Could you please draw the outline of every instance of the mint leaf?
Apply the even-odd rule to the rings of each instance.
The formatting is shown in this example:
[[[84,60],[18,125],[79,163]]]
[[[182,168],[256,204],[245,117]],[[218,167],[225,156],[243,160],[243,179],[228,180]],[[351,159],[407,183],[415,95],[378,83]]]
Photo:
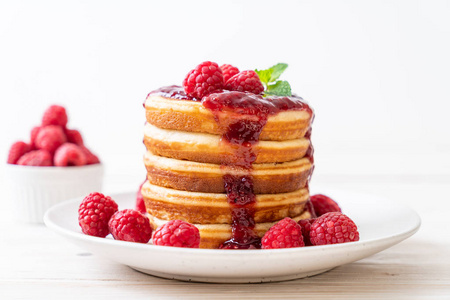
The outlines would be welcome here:
[[[275,82],[286,69],[288,66],[287,64],[283,63],[279,63],[268,69],[271,70],[272,70],[269,82]]]
[[[275,82],[277,83],[269,85],[268,84],[266,94],[270,95],[285,96],[292,96],[290,84],[286,81],[282,81],[280,80]]]
[[[267,69],[263,70],[259,70],[255,69],[255,71],[258,75],[262,83],[265,87],[265,95],[291,96],[291,87],[287,81],[282,81],[278,80],[279,76],[287,69],[288,65],[284,63],[279,63]]]
[[[260,70],[255,69],[255,71],[258,75],[262,83],[267,87],[267,86],[270,81],[270,77],[271,79],[273,71],[272,69]]]

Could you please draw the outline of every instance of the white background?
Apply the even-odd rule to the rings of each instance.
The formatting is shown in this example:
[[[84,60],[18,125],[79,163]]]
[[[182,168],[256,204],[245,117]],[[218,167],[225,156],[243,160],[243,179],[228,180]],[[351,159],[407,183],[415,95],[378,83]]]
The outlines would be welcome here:
[[[293,298],[300,293],[321,299],[330,298],[399,299],[423,299],[448,298],[450,282],[448,223],[450,172],[450,1],[428,0],[386,1],[243,1],[149,1],[8,1],[0,0],[0,228],[0,288],[3,298],[84,299],[96,297],[147,299],[151,297],[178,298],[182,295],[196,299],[238,297]],[[307,99],[316,112],[313,133],[316,167],[311,187],[314,192],[322,192],[321,187],[383,196],[411,207],[418,212],[423,222],[419,232],[408,240],[369,258],[338,268],[319,276],[280,284],[220,286],[173,282],[141,274],[96,254],[92,256],[43,227],[8,221],[10,203],[18,200],[4,196],[3,169],[10,145],[18,139],[28,140],[30,128],[39,124],[44,110],[53,103],[65,105],[69,114],[69,127],[80,129],[87,145],[97,153],[106,166],[105,193],[137,190],[145,175],[142,161],[144,113],[142,105],[148,92],[163,85],[180,84],[188,71],[204,60],[235,64],[242,70],[268,67],[278,62],[286,62],[290,66],[282,78],[290,81],[294,92]],[[377,218],[381,211],[373,211],[373,218]]]
[[[194,1],[0,1],[0,158],[6,160],[9,147],[15,140],[28,140],[30,128],[39,124],[43,111],[51,104],[65,105],[69,115],[69,127],[79,129],[88,145],[106,165],[106,187],[114,191],[136,187],[144,179],[142,132],[145,117],[142,105],[148,92],[163,85],[180,84],[187,72],[201,62],[207,60],[236,65],[242,70],[268,67],[278,62],[286,62],[290,66],[282,78],[290,82],[294,92],[307,99],[316,112],[313,134],[313,141],[316,151],[316,178],[326,178],[332,181],[355,175],[384,180],[406,175],[418,182],[426,180],[448,181],[450,177],[450,103],[450,1]]]

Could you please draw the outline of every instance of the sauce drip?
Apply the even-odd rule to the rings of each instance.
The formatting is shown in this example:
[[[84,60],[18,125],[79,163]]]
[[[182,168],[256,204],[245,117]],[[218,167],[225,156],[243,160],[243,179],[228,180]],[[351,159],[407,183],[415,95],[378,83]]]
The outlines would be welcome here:
[[[254,231],[255,225],[254,215],[255,211],[256,197],[253,190],[252,165],[258,155],[252,148],[259,140],[260,134],[269,116],[288,110],[307,110],[312,114],[311,108],[298,97],[264,97],[249,93],[223,91],[225,92],[212,94],[202,99],[203,106],[211,111],[223,132],[221,141],[224,147],[229,146],[233,148],[234,158],[231,163],[222,163],[224,185],[231,211],[232,223],[232,237],[221,245],[220,249],[261,249],[261,240]],[[244,170],[244,175],[238,176],[227,173],[228,170],[237,168]],[[312,156],[312,147],[310,152]]]

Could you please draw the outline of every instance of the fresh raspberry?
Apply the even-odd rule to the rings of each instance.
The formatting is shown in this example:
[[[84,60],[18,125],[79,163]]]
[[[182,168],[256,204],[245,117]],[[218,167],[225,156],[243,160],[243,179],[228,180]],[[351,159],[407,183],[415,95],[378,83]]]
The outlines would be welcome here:
[[[86,157],[86,164],[88,165],[100,163],[100,161],[98,157],[91,152],[88,148],[84,146],[80,146],[81,150],[82,150]]]
[[[41,128],[38,133],[36,137],[35,144],[38,149],[46,150],[52,154],[56,151],[57,148],[67,141],[66,137],[63,130],[60,126],[52,125],[46,126]]]
[[[222,71],[216,63],[207,61],[200,64],[194,69],[189,72],[185,78],[183,82],[183,86],[187,95],[198,99],[202,99],[204,95],[205,96],[216,91],[223,89],[224,82],[223,77]]]
[[[16,141],[11,147],[8,154],[7,163],[10,164],[16,164],[17,162],[23,155],[27,153],[31,150],[31,146],[28,144],[22,141]]]
[[[145,212],[146,214],[146,208],[142,193],[141,191],[142,187],[146,181],[146,179],[140,186],[137,192],[136,199],[136,210],[144,214]]]
[[[356,224],[347,216],[339,212],[331,212],[323,215],[319,217],[315,220],[311,226],[310,233],[310,240],[313,245],[318,245],[333,244],[351,242],[359,240],[359,233]]]
[[[83,139],[79,131],[78,130],[66,129],[65,132],[66,138],[67,136],[67,141],[69,142],[80,146],[84,144]]]
[[[79,207],[78,214],[78,221],[83,233],[93,236],[102,237],[106,237],[109,233],[108,223],[111,217],[114,213],[118,211],[118,206],[114,200],[109,197],[97,192],[93,192],[84,198],[82,202]]]
[[[114,239],[118,240],[141,243],[146,243],[150,240],[152,233],[152,229],[150,225],[149,219],[138,211],[131,209],[127,209],[120,211],[116,212],[111,218],[108,224],[109,229]]]
[[[30,145],[32,148],[33,149],[37,149],[36,144],[35,145],[36,138],[38,133],[41,128],[41,126],[34,126],[30,133]]]
[[[285,218],[274,225],[266,232],[261,241],[262,249],[271,249],[286,248],[301,247],[305,246],[302,235],[302,231],[300,225],[296,222],[290,218]]]
[[[52,157],[50,153],[48,151],[44,150],[33,150],[23,155],[17,162],[18,165],[37,166],[51,166],[53,165],[52,161]]]
[[[180,220],[171,220],[157,229],[155,232],[153,239],[153,245],[166,246],[180,247],[193,248],[199,248],[200,240],[200,234],[198,228],[191,224],[187,222]]]
[[[310,213],[311,217],[311,219],[317,218],[317,215],[314,208],[313,204],[312,204],[310,199],[306,202],[305,207],[306,211],[308,211]]]
[[[310,200],[314,208],[314,210],[317,216],[320,216],[326,213],[331,212],[342,212],[340,208],[336,202],[327,196],[321,194],[317,194],[310,197]]]
[[[312,244],[309,236],[312,223],[316,220],[314,219],[301,219],[303,220],[299,220],[298,223],[300,225],[302,232],[303,239],[305,246],[311,246]]]
[[[65,143],[59,147],[56,151],[54,155],[54,166],[79,166],[86,165],[87,160],[85,155],[82,149],[77,145],[70,143]]]
[[[225,88],[229,90],[244,92],[250,92],[255,94],[259,94],[264,91],[264,87],[261,82],[257,74],[251,70],[246,71],[242,71],[235,75],[230,78],[225,84]]]
[[[50,105],[44,113],[42,120],[42,126],[55,125],[65,127],[67,123],[68,119],[65,108],[61,106],[57,105]]]
[[[239,69],[229,64],[223,64],[223,65],[219,67],[221,68],[223,75],[223,79],[225,83],[233,76],[239,73]]]

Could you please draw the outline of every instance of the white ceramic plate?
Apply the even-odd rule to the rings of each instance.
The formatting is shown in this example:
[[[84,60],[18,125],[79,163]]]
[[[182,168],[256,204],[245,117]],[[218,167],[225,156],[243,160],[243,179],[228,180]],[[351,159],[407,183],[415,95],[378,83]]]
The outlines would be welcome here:
[[[98,238],[82,234],[78,224],[77,213],[81,198],[73,199],[57,205],[48,210],[44,218],[45,224],[50,228],[81,247],[92,252],[145,273],[166,278],[193,281],[235,283],[280,281],[306,277],[321,273],[338,266],[356,261],[388,248],[413,235],[420,226],[420,219],[416,212],[395,202],[378,197],[341,191],[327,192],[338,202],[344,213],[351,217],[359,227],[360,241],[351,243],[333,245],[271,250],[231,250],[193,249],[157,246],[113,240],[112,238]],[[111,195],[121,209],[134,207],[135,192]]]

